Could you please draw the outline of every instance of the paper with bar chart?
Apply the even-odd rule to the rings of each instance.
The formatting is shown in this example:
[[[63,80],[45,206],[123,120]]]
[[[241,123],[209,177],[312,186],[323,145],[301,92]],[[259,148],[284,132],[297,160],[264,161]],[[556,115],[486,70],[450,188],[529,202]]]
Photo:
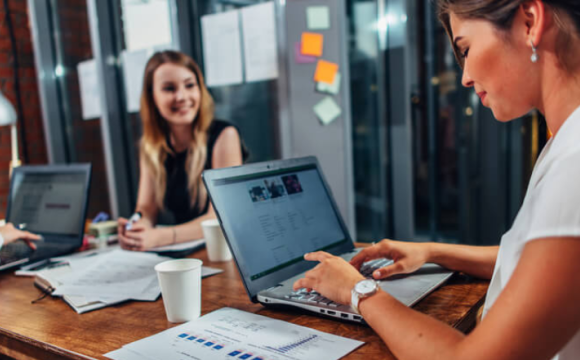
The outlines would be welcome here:
[[[104,355],[112,359],[119,360],[129,359],[131,355],[140,354],[142,358],[174,360],[190,359],[213,360],[223,359],[234,360],[275,360],[340,359],[365,343],[353,340],[285,322],[231,308],[223,308],[197,319],[144,339],[129,344],[118,350]]]

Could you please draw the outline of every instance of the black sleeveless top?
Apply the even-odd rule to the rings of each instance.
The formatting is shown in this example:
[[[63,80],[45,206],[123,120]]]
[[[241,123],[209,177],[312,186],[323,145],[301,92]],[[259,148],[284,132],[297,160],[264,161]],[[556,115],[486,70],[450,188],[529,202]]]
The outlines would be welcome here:
[[[159,216],[158,223],[172,225],[184,223],[192,220],[206,213],[209,207],[209,196],[203,204],[196,202],[192,205],[188,185],[187,174],[185,170],[185,164],[187,156],[187,150],[179,153],[169,154],[164,164],[167,176],[167,180],[166,191],[164,199],[164,209]],[[204,169],[211,169],[213,150],[216,140],[224,129],[233,125],[227,122],[219,120],[213,120],[208,130],[207,149],[207,155]],[[167,142],[170,148],[174,150],[168,137]],[[242,146],[242,154],[245,155],[245,150]]]

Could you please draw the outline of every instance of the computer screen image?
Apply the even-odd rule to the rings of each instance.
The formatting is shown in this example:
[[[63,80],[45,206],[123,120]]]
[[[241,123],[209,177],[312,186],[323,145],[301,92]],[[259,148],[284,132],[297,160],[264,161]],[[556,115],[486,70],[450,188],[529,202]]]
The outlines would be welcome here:
[[[15,172],[10,195],[11,208],[8,220],[14,224],[25,224],[27,230],[34,233],[47,234],[53,233],[75,235],[79,234],[79,224],[84,214],[83,207],[85,199],[86,185],[86,175],[82,173],[37,173]]]
[[[222,179],[214,183],[214,200],[227,199],[227,206],[221,207],[221,216],[228,219],[228,223],[232,228],[231,233],[241,239],[235,243],[244,260],[244,270],[251,279],[255,280],[303,260],[303,255],[308,252],[324,250],[346,240],[348,236],[344,233],[319,173],[316,167],[304,167],[283,172],[276,171],[238,178]]]

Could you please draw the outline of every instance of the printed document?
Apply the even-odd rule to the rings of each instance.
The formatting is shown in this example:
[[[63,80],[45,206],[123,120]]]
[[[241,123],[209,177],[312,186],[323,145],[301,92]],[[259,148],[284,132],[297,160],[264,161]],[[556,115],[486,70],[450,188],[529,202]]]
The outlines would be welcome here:
[[[238,84],[243,83],[242,57],[241,53],[239,12],[236,10],[216,14],[206,15],[201,18],[202,32],[202,40],[206,81],[208,87]]]
[[[157,359],[176,360],[189,359],[212,360],[224,359],[285,360],[315,360],[324,359],[328,360],[339,359],[361,346],[364,343],[285,322],[231,308],[223,308],[197,319],[144,339],[129,344],[120,349],[104,355],[115,360],[132,360],[140,355],[142,359]]]

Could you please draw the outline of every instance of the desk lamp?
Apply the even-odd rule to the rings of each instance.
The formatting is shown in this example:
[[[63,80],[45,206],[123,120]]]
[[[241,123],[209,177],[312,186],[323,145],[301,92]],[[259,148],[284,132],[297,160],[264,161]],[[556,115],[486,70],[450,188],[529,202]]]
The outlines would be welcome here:
[[[12,156],[12,160],[10,164],[10,175],[12,171],[12,168],[20,166],[18,147],[17,129],[16,122],[17,118],[16,113],[11,103],[5,98],[0,91],[0,126],[11,125],[11,134]]]

